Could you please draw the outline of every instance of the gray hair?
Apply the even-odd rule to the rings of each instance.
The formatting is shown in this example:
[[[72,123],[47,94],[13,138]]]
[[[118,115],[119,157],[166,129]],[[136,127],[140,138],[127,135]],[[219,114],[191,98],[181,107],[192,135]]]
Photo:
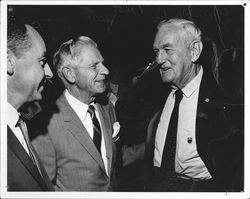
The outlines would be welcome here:
[[[55,66],[59,77],[62,78],[62,68],[66,66],[68,66],[75,67],[78,63],[78,58],[81,52],[82,47],[85,46],[92,46],[97,47],[97,45],[91,38],[84,36],[80,36],[75,39],[71,39],[63,43],[55,53],[53,59],[53,65]]]
[[[193,21],[191,21],[184,19],[175,18],[168,20],[164,20],[159,23],[157,29],[158,27],[158,31],[162,26],[168,25],[170,24],[175,25],[183,29],[185,32],[187,36],[191,36],[193,40],[201,40],[202,34],[201,30],[199,29]]]

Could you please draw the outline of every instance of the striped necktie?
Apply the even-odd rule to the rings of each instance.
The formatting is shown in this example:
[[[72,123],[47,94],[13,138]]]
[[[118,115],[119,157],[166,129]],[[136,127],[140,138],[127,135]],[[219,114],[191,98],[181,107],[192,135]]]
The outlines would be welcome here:
[[[94,129],[93,137],[93,141],[96,147],[100,154],[101,154],[101,140],[102,138],[100,125],[97,119],[95,112],[95,107],[93,105],[89,105],[88,112],[90,114],[93,124],[93,131]]]

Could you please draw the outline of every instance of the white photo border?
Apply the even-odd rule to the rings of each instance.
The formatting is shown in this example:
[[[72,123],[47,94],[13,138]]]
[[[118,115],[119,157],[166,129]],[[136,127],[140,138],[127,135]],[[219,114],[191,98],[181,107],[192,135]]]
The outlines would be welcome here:
[[[124,1],[53,1],[16,1],[1,1],[1,49],[0,53],[1,57],[1,68],[0,66],[1,74],[1,102],[0,100],[1,108],[1,151],[1,198],[169,198],[173,199],[182,198],[198,199],[203,198],[218,198],[216,199],[225,198],[250,198],[250,168],[250,148],[249,150],[250,142],[250,136],[248,132],[250,122],[249,114],[250,102],[249,89],[245,86],[245,135],[244,139],[245,143],[244,156],[244,192],[234,193],[214,193],[183,193],[179,192],[175,193],[157,192],[113,192],[109,193],[97,192],[26,192],[7,192],[7,149],[7,125],[6,121],[7,83],[6,71],[7,45],[7,6],[10,5],[115,5],[189,5],[241,5],[245,7],[244,26],[245,30],[244,37],[245,45],[244,43],[245,51],[245,84],[247,86],[249,82],[248,78],[250,73],[249,69],[250,63],[248,54],[250,41],[249,35],[250,3],[249,1],[233,1],[229,0],[213,1],[167,1],[169,0],[161,1],[132,1],[128,0]]]

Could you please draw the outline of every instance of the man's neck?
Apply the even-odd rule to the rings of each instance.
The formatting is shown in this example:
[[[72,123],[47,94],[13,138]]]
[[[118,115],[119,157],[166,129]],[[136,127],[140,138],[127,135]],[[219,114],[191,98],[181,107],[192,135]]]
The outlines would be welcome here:
[[[9,91],[7,94],[7,100],[9,104],[10,104],[17,110],[25,103],[22,99],[21,101],[21,97],[14,94],[11,94]]]
[[[95,97],[92,96],[88,93],[80,93],[79,90],[75,89],[71,89],[67,88],[67,89],[70,94],[71,95],[80,101],[85,104],[89,104],[93,102],[95,98]]]
[[[202,65],[197,64],[193,64],[193,66],[192,66],[190,71],[187,72],[189,73],[186,73],[182,79],[182,82],[179,83],[179,85],[174,85],[176,86],[180,89],[184,88],[184,87],[196,77],[200,70],[201,66]]]

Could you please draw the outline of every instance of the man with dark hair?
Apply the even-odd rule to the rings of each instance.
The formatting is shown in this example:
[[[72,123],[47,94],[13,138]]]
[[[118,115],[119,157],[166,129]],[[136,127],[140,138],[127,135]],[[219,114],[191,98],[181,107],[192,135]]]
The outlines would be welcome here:
[[[18,23],[15,21],[9,21],[8,25],[7,50],[7,102],[7,139],[8,143],[7,160],[7,187],[8,191],[53,191],[54,189],[40,160],[29,140],[26,124],[23,120],[19,111],[22,105],[28,102],[40,100],[42,99],[41,93],[44,88],[44,84],[46,79],[53,76],[48,64],[45,61],[45,55],[46,49],[45,44],[39,33],[32,27],[30,25]]]

